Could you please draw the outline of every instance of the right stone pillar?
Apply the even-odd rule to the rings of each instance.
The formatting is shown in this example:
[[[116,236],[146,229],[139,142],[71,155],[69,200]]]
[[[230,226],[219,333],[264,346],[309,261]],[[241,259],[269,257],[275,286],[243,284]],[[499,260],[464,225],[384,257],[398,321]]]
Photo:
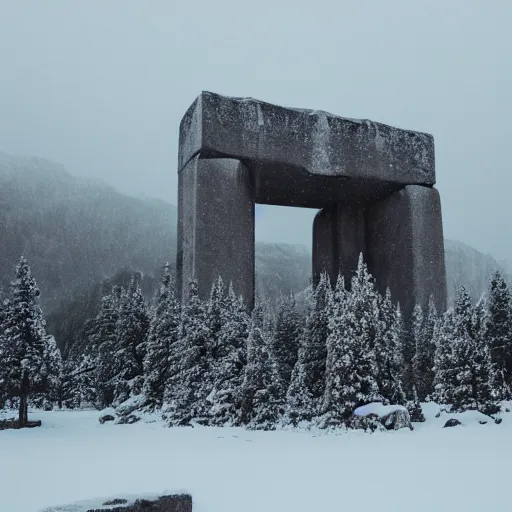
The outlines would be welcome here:
[[[426,309],[430,295],[433,295],[438,312],[444,312],[446,308],[446,279],[443,232],[439,192],[433,188],[414,185],[410,185],[370,206],[367,211],[367,260],[370,271],[376,279],[380,292],[385,293],[386,287],[390,288],[394,301],[399,302],[405,318],[410,318],[416,302]]]
[[[357,204],[335,204],[324,208],[318,212],[314,219],[313,226],[312,264],[313,268],[313,285],[316,286],[322,273],[326,272],[334,287],[339,273],[343,275],[346,287],[350,288],[351,279],[357,269],[359,256],[361,252],[366,256],[366,243],[365,210],[364,206]]]

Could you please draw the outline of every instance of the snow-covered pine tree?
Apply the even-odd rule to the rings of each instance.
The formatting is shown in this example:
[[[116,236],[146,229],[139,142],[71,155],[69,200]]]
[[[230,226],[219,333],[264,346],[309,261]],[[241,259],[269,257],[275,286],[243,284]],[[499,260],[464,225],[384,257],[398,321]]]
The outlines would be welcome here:
[[[491,355],[496,371],[495,381],[496,391],[502,399],[511,399],[510,390],[512,383],[512,299],[511,294],[506,282],[500,272],[496,272],[493,277],[491,282],[489,298],[489,314],[487,322],[487,336],[491,351]]]
[[[45,335],[44,342],[43,363],[41,368],[42,382],[43,386],[36,405],[40,407],[43,406],[47,409],[51,409],[56,404],[60,402],[59,397],[63,374],[63,364],[60,350],[57,346],[54,336],[50,335]]]
[[[476,307],[472,306],[470,297],[465,288],[461,287],[455,303],[451,325],[445,326],[445,336],[450,336],[450,352],[444,374],[444,378],[441,383],[444,390],[443,402],[450,404],[453,411],[479,410],[487,414],[495,412],[499,409],[492,394],[493,368],[489,347],[485,335],[485,307],[481,301]]]
[[[327,355],[326,386],[324,400],[325,415],[324,426],[346,424],[356,407],[381,399],[375,377],[377,372],[374,346],[378,328],[378,300],[373,279],[369,273],[361,255],[359,259],[357,271],[351,282],[351,290],[335,311],[329,323],[329,335],[327,341]]]
[[[376,380],[381,396],[388,402],[392,404],[405,405],[406,400],[401,381],[402,370],[401,347],[402,324],[399,306],[395,307],[392,302],[390,290],[388,288],[384,297],[378,295],[378,316],[379,322],[374,345],[377,371]]]
[[[285,423],[295,426],[302,421],[308,421],[318,414],[325,389],[325,373],[327,353],[328,319],[328,303],[331,290],[328,276],[323,272],[313,293],[311,306],[306,320],[306,324],[301,337],[297,362],[293,370],[290,384],[287,391],[286,402]]]
[[[217,402],[218,397],[214,397],[217,391],[215,385],[222,380],[225,374],[225,370],[223,367],[225,360],[227,347],[224,346],[224,338],[226,325],[234,315],[234,311],[230,308],[236,304],[236,297],[228,297],[226,288],[220,275],[213,283],[212,286],[209,299],[206,305],[207,309],[206,314],[206,322],[209,334],[206,357],[208,362],[208,370],[205,374],[202,382],[203,394],[207,397],[204,410],[204,415],[203,422],[212,422],[213,420],[210,416],[214,410],[218,411],[214,404]],[[220,418],[216,418],[218,422],[222,421]]]
[[[210,367],[209,355],[211,351],[209,347],[210,335],[207,319],[207,303],[201,300],[198,294],[198,282],[192,279],[189,283],[188,301],[182,308],[179,336],[174,355],[178,372],[170,377],[166,390],[164,400],[166,402],[165,415],[171,425],[188,425],[193,421],[204,423],[208,421],[206,401],[209,391],[203,384],[211,381],[208,374]]]
[[[453,346],[452,346],[456,328],[456,317],[453,307],[443,314],[439,321],[438,327],[435,332],[434,341],[435,346],[434,363],[434,391],[432,395],[433,400],[438,404],[447,405],[453,403],[453,390],[456,383],[455,380]]]
[[[415,385],[415,377],[414,364],[416,347],[420,340],[423,329],[424,319],[423,311],[420,305],[416,303],[410,320],[405,327],[403,334],[402,347],[402,356],[403,366],[402,381],[404,390],[408,399],[413,399],[413,389]]]
[[[115,334],[116,342],[116,348],[114,356],[117,362],[117,370],[114,377],[115,393],[114,403],[119,404],[131,396],[141,394],[143,382],[143,362],[145,354],[147,336],[149,325],[149,317],[143,294],[140,288],[139,277],[134,276],[121,296]]]
[[[249,333],[250,319],[242,297],[237,297],[231,284],[230,284],[227,297],[224,297],[223,317],[220,331],[218,335],[218,344],[215,351],[214,367],[212,368],[213,378],[213,388],[208,398],[210,422],[214,425],[234,425],[238,420],[237,406],[244,376],[244,372],[247,360],[247,344]]]
[[[333,408],[338,398],[338,390],[340,383],[336,376],[336,370],[339,364],[338,360],[341,355],[339,349],[344,340],[343,339],[344,334],[342,322],[345,320],[345,310],[348,300],[348,293],[346,289],[343,276],[339,274],[334,290],[329,291],[327,303],[327,320],[328,324],[327,328],[326,351],[325,385],[320,407],[320,413],[325,414]]]
[[[472,347],[473,355],[471,359],[472,385],[472,393],[474,408],[485,414],[493,414],[499,411],[500,407],[498,403],[499,397],[493,388],[496,378],[495,366],[492,361],[491,351],[487,334],[488,318],[488,311],[485,297],[482,297],[477,304],[473,307],[471,323],[471,329]]]
[[[6,365],[7,362],[6,355],[7,346],[5,332],[4,301],[3,303],[3,299],[0,303],[0,409],[4,408],[7,398],[8,394],[7,385],[7,381],[8,369]]]
[[[416,390],[419,400],[423,401],[433,392],[434,370],[435,343],[434,341],[438,320],[438,316],[433,297],[434,296],[430,296],[427,314],[423,321],[422,327],[415,341],[416,345],[415,355],[413,361],[413,370]]]
[[[471,334],[473,311],[470,297],[463,285],[460,289],[454,305],[455,319],[455,326],[452,344],[453,359],[454,385],[452,392],[452,410],[457,411],[462,411],[476,408],[473,399],[473,374],[472,370],[475,345]]]
[[[91,354],[83,354],[75,358],[64,361],[63,377],[63,381],[61,390],[62,396],[61,400],[66,407],[73,409],[78,409],[95,406],[97,402],[97,397],[95,373],[96,367],[96,360]]]
[[[297,361],[298,357],[299,340],[302,333],[303,325],[303,320],[297,308],[294,294],[292,292],[289,296],[282,299],[279,305],[274,335],[272,341],[272,348],[273,356],[278,366],[278,370],[280,378],[283,384],[283,390],[286,391],[290,383],[293,369]]]
[[[116,327],[119,315],[120,303],[122,288],[115,286],[110,294],[108,294],[102,298],[100,311],[92,324],[89,338],[93,353],[97,352],[96,360],[95,379],[95,387],[97,391],[97,404],[100,409],[112,405],[115,394],[115,386],[114,379],[119,370],[119,366],[115,356],[117,349]]]
[[[38,303],[39,290],[26,259],[22,257],[16,267],[16,277],[11,286],[11,295],[5,315],[5,334],[4,357],[4,386],[9,397],[19,397],[19,426],[27,425],[27,416],[29,393],[38,393],[44,391],[45,380],[44,375],[45,341],[46,335],[44,318]]]
[[[151,316],[146,347],[146,352],[143,363],[144,384],[143,391],[147,407],[151,410],[162,407],[166,386],[172,374],[176,374],[178,370],[174,354],[178,340],[180,321],[180,304],[175,291],[175,284],[172,278],[169,263],[164,268],[162,280]]]
[[[284,411],[283,397],[284,393],[281,387],[281,381],[278,370],[277,364],[273,358],[268,332],[264,330],[265,318],[264,308],[257,304],[253,311],[247,343],[247,363],[244,370],[244,376],[239,396],[239,422],[249,428],[270,430],[274,429]]]

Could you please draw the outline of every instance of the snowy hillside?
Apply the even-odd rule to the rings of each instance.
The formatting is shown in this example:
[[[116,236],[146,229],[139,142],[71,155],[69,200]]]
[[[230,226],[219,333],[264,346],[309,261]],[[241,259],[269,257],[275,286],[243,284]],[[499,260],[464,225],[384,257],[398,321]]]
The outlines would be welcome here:
[[[28,259],[41,290],[41,303],[47,318],[49,331],[55,335],[59,344],[74,337],[88,317],[95,315],[98,309],[102,285],[107,278],[111,280],[122,271],[141,270],[146,278],[142,284],[147,297],[152,297],[163,266],[167,260],[174,261],[176,242],[176,207],[163,201],[138,199],[121,194],[105,184],[72,176],[60,165],[37,158],[18,158],[0,153],[0,236],[3,245],[0,254],[0,285],[7,289],[13,269],[22,253]],[[256,245],[255,263],[257,293],[267,298],[305,289],[309,284],[311,273],[311,248],[298,245],[260,243]],[[451,305],[459,284],[465,284],[474,301],[487,290],[490,274],[500,266],[495,259],[459,242],[446,240],[446,257],[448,292]]]
[[[160,422],[129,425],[98,424],[98,411],[70,412],[36,412],[31,415],[43,420],[42,428],[19,431],[2,431],[0,437],[0,451],[3,463],[0,467],[0,510],[12,512],[37,512],[49,506],[122,494],[153,493],[188,491],[193,495],[194,512],[299,512],[348,510],[390,512],[456,512],[506,511],[511,509],[508,466],[512,453],[512,413],[503,413],[504,421],[499,426],[478,413],[470,412],[457,415],[443,413],[440,418],[435,418],[438,407],[429,403],[425,408],[427,423],[415,424],[415,430],[368,434],[357,432],[322,433],[314,432],[259,432],[230,428],[166,428]],[[441,428],[449,417],[459,417],[463,426]],[[27,492],[19,492],[21,482],[29,482]],[[484,426],[477,422],[483,419],[489,421]]]

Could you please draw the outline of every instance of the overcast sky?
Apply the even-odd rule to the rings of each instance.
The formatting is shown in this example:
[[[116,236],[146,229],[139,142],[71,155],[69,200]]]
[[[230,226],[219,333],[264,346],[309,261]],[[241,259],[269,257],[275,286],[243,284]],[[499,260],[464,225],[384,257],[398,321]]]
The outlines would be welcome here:
[[[251,3],[240,0],[33,0],[0,0],[0,151],[40,156],[63,163],[72,174],[102,178],[125,193],[158,197],[176,204],[178,125],[185,110],[203,89],[234,96],[250,96],[281,105],[324,110],[347,117],[366,118],[401,127],[433,133],[436,145],[437,184],[442,196],[445,236],[466,242],[501,259],[512,261],[512,168],[511,161],[512,131],[512,4],[506,0],[385,0],[260,0]],[[266,207],[257,225],[257,239],[311,244],[311,224],[314,211]]]

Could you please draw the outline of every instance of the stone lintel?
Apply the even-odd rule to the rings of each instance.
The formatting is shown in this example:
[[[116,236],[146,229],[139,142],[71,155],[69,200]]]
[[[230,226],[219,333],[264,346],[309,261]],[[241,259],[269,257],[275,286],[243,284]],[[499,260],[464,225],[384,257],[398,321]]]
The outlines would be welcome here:
[[[368,120],[351,119],[333,115],[322,111],[281,107],[250,98],[233,98],[204,91],[194,102],[183,117],[180,127],[179,158],[179,171],[199,152],[205,157],[227,157],[243,160],[250,169],[263,172],[268,166],[321,176],[336,176],[356,180],[389,182],[399,186],[414,184],[432,186],[435,182],[434,140],[430,134],[401,129]]]

